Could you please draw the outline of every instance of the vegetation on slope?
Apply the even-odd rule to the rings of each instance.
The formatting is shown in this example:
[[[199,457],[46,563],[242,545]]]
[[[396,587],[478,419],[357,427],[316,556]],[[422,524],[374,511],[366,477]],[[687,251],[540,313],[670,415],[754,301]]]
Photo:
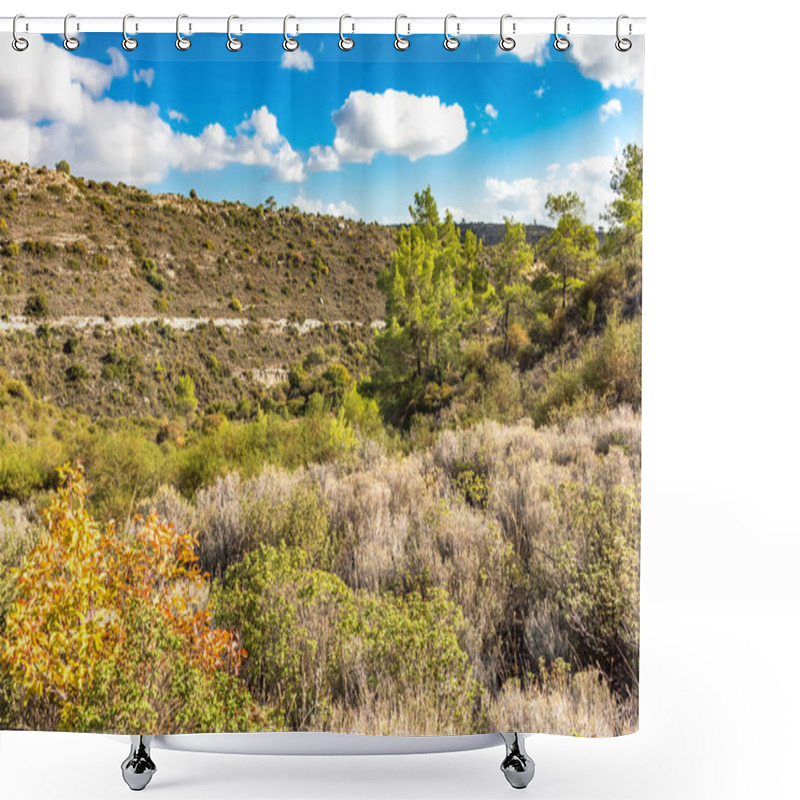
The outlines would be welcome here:
[[[28,375],[7,369],[0,380],[0,726],[105,729],[149,726],[160,731],[285,728],[410,734],[523,729],[605,736],[637,727],[641,359],[641,149],[630,144],[610,177],[615,194],[602,247],[584,221],[581,199],[572,194],[547,198],[555,226],[532,246],[520,224],[507,220],[503,240],[490,248],[439,215],[429,188],[415,195],[410,226],[399,229],[376,270],[386,328],[358,337],[344,329],[295,354],[277,384],[243,391],[239,375],[226,374],[212,342],[230,333],[207,325],[181,340],[160,380],[151,375],[143,351],[170,353],[163,325],[116,335],[113,354],[101,331],[101,377],[94,376],[87,335],[68,343],[44,325],[60,301],[43,286],[31,292],[26,313],[38,326],[30,341],[2,332],[4,352],[39,361],[41,372],[64,370],[69,387],[52,384],[52,398]],[[155,582],[170,598],[146,620],[122,601]],[[99,389],[98,379],[156,394],[150,412]],[[32,264],[47,263],[49,245],[22,247],[10,239],[2,269],[26,252]],[[102,595],[74,578],[90,572],[88,560],[115,578]],[[203,646],[182,640],[187,630],[174,593],[203,631]],[[136,278],[157,293],[163,274],[155,263]],[[145,679],[149,656],[181,668],[161,670],[155,684]],[[68,193],[82,186],[61,170],[65,202],[87,202]],[[26,617],[47,634],[27,641]],[[148,658],[121,658],[127,647],[146,648]],[[172,569],[154,582],[136,569]],[[205,370],[220,370],[219,384],[207,380]],[[116,187],[130,203],[137,190]],[[142,349],[123,337],[141,335]],[[225,344],[239,351],[244,337]]]

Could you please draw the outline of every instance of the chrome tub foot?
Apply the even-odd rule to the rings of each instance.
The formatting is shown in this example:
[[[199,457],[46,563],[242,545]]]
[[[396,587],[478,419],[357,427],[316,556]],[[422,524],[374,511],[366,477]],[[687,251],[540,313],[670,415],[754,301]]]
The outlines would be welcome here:
[[[123,779],[132,790],[139,791],[145,788],[149,783],[156,770],[156,766],[150,755],[150,744],[153,736],[131,735],[131,752],[121,766]]]
[[[503,733],[502,736],[506,746],[506,756],[500,767],[508,782],[513,788],[520,789],[526,788],[534,776],[535,768],[534,762],[524,749],[524,734],[514,733]]]

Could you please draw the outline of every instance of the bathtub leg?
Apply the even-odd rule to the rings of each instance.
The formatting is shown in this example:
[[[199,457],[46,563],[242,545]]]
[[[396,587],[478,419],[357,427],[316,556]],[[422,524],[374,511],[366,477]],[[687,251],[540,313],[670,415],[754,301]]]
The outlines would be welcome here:
[[[132,790],[139,791],[147,786],[156,770],[156,766],[150,755],[150,744],[153,737],[142,735],[131,735],[131,752],[121,766],[123,779]]]
[[[514,733],[501,734],[506,746],[506,756],[501,765],[501,769],[510,785],[517,789],[524,789],[534,777],[535,765],[530,756],[526,753],[524,745],[524,734]]]

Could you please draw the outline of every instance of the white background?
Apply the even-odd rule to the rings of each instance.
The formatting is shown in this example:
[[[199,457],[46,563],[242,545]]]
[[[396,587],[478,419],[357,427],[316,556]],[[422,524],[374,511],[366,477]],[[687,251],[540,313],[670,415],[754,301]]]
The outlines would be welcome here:
[[[229,15],[432,15],[491,16],[507,12],[518,15],[648,16],[645,85],[645,339],[641,731],[618,740],[586,740],[541,736],[528,740],[538,771],[527,795],[539,798],[797,798],[799,679],[796,673],[800,616],[798,523],[797,326],[799,303],[797,126],[789,122],[797,104],[795,41],[798,29],[797,8],[787,3],[636,3],[584,2],[493,5],[487,0],[403,0],[401,5],[349,0],[346,6],[300,0],[279,4],[237,0],[234,8],[215,2],[80,2],[21,0],[2,14],[53,15]],[[475,753],[419,756],[330,758],[228,757],[154,751],[159,770],[146,793],[155,798],[455,798],[509,797],[511,792],[498,769],[503,752],[499,748]],[[109,798],[130,796],[118,769],[128,747],[102,736],[5,732],[0,750],[1,798]]]

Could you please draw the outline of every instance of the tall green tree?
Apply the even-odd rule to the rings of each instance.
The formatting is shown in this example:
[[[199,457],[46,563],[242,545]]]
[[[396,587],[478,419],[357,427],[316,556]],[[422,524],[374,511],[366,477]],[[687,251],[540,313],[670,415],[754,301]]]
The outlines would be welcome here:
[[[597,238],[593,227],[585,222],[585,204],[577,193],[571,191],[558,195],[548,194],[545,205],[548,216],[557,223],[554,230],[542,238],[538,244],[538,248],[548,268],[561,279],[562,293],[562,309],[566,307],[566,299],[568,279],[581,277],[589,272],[597,260]]]
[[[396,249],[392,254],[388,269],[379,276],[378,285],[386,297],[386,328],[376,338],[379,367],[378,382],[395,400],[406,391],[419,392],[430,381],[441,383],[454,366],[460,355],[460,328],[471,301],[456,278],[457,273],[468,274],[464,266],[465,256],[459,234],[449,213],[441,222],[435,201],[428,186],[424,191],[416,194],[414,205],[409,208],[413,224],[399,230],[396,236]],[[471,287],[471,274],[463,282]]]
[[[512,310],[523,306],[531,300],[532,290],[526,279],[532,271],[534,260],[534,252],[532,246],[527,242],[524,224],[515,222],[509,218],[505,218],[505,227],[504,238],[494,250],[492,261],[492,274],[496,295],[500,305],[500,327],[503,344],[503,357],[508,356],[508,331],[512,316]]]
[[[643,149],[635,143],[629,143],[615,162],[611,177],[611,187],[615,196],[603,215],[603,219],[609,223],[609,230],[604,243],[604,250],[607,255],[618,256],[627,265],[633,262],[641,261],[642,239]]]

